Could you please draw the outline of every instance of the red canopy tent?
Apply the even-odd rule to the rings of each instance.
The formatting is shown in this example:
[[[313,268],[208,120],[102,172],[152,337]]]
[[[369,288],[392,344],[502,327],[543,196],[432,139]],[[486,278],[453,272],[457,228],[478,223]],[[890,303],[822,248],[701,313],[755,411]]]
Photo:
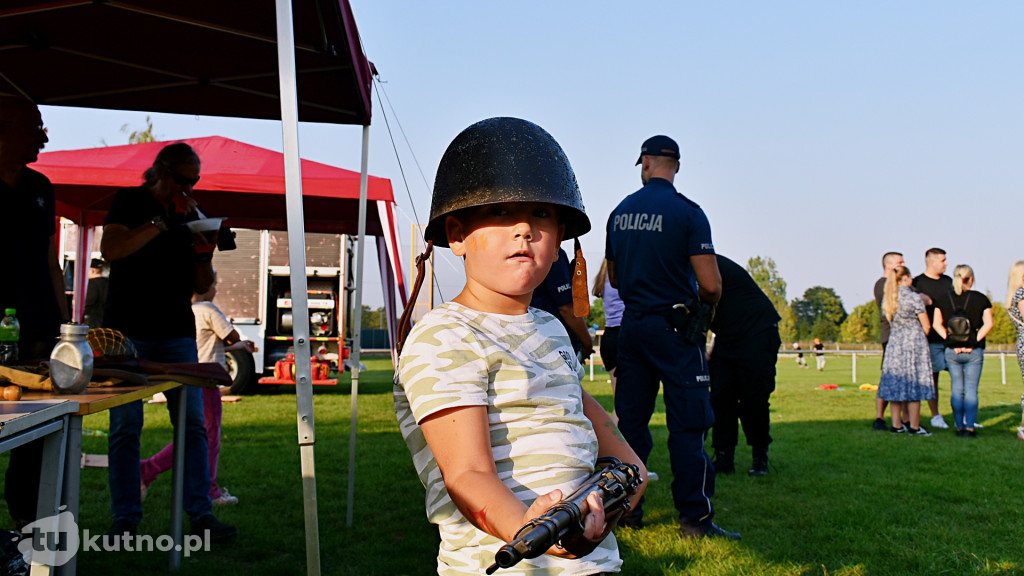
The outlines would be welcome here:
[[[283,155],[278,152],[218,136],[181,140],[196,151],[202,161],[201,178],[193,193],[205,215],[227,217],[227,225],[238,228],[286,230],[284,189],[285,183]],[[116,190],[141,184],[143,172],[151,166],[159,151],[170,142],[152,142],[128,145],[41,153],[38,160],[32,167],[46,175],[54,185],[58,215],[87,226],[101,226]],[[356,234],[358,202],[360,173],[308,160],[301,160],[305,231],[314,232]],[[393,203],[393,192],[389,179],[369,176],[368,201]],[[371,208],[366,233],[379,236],[383,233],[382,220]]]
[[[202,161],[201,180],[192,193],[205,215],[227,217],[226,224],[234,228],[286,230],[284,159],[281,153],[219,136],[179,140],[192,146]],[[86,227],[101,226],[114,195],[119,189],[139,185],[144,171],[151,166],[158,152],[170,142],[152,142],[119,146],[42,153],[32,167],[47,176],[54,186],[58,215]],[[305,231],[355,235],[358,229],[359,173],[307,160],[301,160]],[[369,176],[368,181],[368,207],[366,234],[378,237],[382,282],[385,287],[397,282],[402,303],[406,298],[398,249],[398,234],[394,224],[394,202],[390,179]],[[80,316],[82,301],[76,289],[75,313]],[[87,261],[87,254],[79,254],[79,261]],[[80,267],[83,275],[88,268]]]

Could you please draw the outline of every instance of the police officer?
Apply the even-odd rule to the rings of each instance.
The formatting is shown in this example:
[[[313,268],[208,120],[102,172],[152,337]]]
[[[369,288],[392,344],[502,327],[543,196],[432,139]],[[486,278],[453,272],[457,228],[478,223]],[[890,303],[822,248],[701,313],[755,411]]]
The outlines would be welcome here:
[[[649,427],[659,389],[659,382],[663,382],[673,482],[672,491],[681,533],[685,538],[711,536],[738,539],[741,535],[723,530],[713,522],[714,468],[704,448],[705,436],[714,419],[709,396],[709,376],[704,343],[686,335],[688,322],[700,322],[699,310],[715,306],[721,295],[721,278],[716,261],[708,220],[699,206],[676,191],[672,183],[679,168],[679,147],[671,138],[659,134],[644,142],[637,165],[642,165],[643,188],[624,199],[609,217],[606,233],[606,255],[609,277],[626,305],[620,332],[618,379],[615,406],[621,432],[645,464],[654,445]],[[642,528],[642,505],[620,524]]]
[[[573,306],[572,273],[568,257],[564,249],[559,248],[557,260],[553,263],[544,281],[534,291],[530,306],[547,312],[558,318],[565,328],[574,351],[581,362],[585,362],[593,353],[593,341],[584,318],[576,317]]]
[[[772,441],[770,434],[769,398],[775,387],[777,353],[781,344],[778,328],[780,317],[771,301],[745,269],[719,253],[716,257],[722,280],[722,293],[711,328],[714,334],[713,347],[710,352],[711,398],[715,419],[711,437],[715,456],[714,464],[716,473],[730,474],[735,471],[734,454],[738,439],[738,419],[742,424],[747,443],[752,449],[752,466],[747,473],[752,476],[765,476],[768,472],[768,446]]]

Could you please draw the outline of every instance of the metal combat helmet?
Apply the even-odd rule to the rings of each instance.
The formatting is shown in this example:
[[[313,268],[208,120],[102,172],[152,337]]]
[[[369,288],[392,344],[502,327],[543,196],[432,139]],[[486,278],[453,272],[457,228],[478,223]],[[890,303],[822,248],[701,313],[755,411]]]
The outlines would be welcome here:
[[[579,188],[572,168],[563,150],[550,134],[535,124],[518,118],[498,117],[481,121],[465,129],[449,145],[440,162],[435,180],[429,223],[424,236],[436,246],[448,247],[444,226],[445,216],[465,208],[508,202],[540,202],[553,204],[565,208],[559,210],[560,222],[565,225],[565,239],[580,237],[591,229],[591,224],[585,212]]]

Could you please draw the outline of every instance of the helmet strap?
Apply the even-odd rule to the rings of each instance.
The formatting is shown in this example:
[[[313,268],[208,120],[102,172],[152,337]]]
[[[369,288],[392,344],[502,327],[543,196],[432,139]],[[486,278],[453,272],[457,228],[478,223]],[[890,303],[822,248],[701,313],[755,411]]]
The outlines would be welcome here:
[[[573,271],[572,286],[574,317],[585,317],[589,315],[590,309],[587,269],[585,260],[579,239],[578,237],[574,239],[574,247],[575,257],[571,263],[571,267]]]
[[[424,252],[417,257],[415,262],[417,273],[408,302],[399,321],[396,340],[396,352],[400,356],[410,329],[411,318],[425,275],[425,262],[429,259],[432,252],[433,240],[428,240]]]

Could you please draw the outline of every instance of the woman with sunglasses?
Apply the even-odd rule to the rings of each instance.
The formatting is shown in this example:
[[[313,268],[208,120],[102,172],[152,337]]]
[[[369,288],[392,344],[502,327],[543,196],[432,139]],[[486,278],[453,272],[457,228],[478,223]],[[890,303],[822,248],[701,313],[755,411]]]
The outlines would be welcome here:
[[[141,358],[164,363],[193,363],[198,361],[194,318],[191,305],[192,293],[205,293],[215,280],[211,256],[216,243],[192,234],[183,223],[197,218],[196,204],[189,194],[199,181],[201,164],[197,154],[185,143],[166,145],[144,175],[143,185],[118,191],[105,220],[101,249],[105,259],[111,263],[107,303],[104,317],[105,327],[121,331],[134,345]],[[135,534],[142,515],[139,441],[144,420],[141,401],[110,409],[109,466],[113,520],[111,535]],[[210,513],[208,448],[201,388],[186,386],[165,392],[169,414],[176,414],[179,401],[186,402],[184,507],[190,518],[193,535],[209,529],[212,542],[236,535],[235,527],[221,523]]]

